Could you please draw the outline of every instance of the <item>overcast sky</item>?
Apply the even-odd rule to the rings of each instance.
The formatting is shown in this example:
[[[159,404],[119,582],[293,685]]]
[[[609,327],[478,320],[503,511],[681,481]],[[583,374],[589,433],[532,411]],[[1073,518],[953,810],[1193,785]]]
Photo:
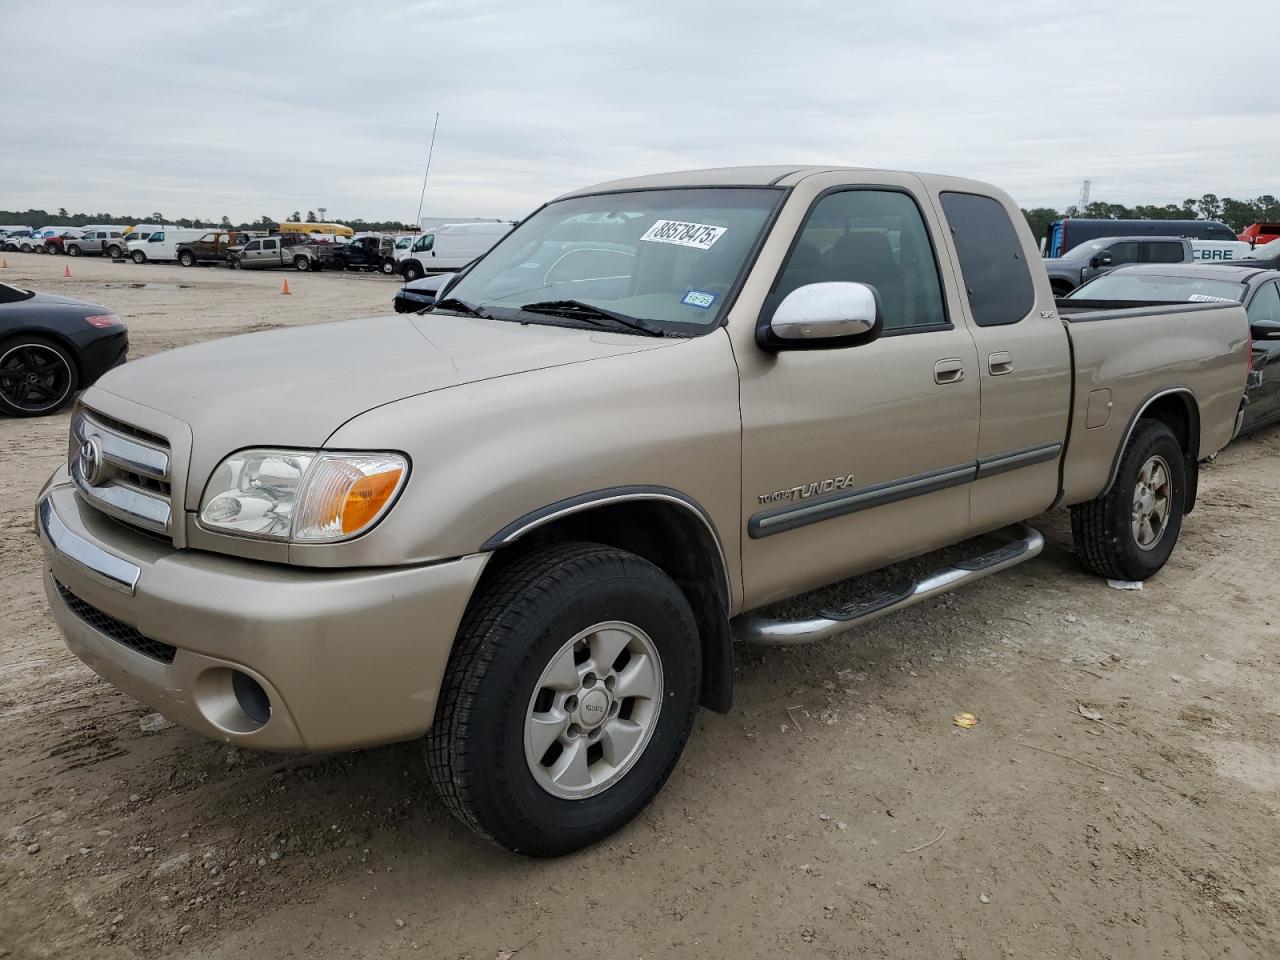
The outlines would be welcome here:
[[[0,35],[6,39],[0,95],[0,209],[28,207],[244,220],[327,207],[329,218],[414,219],[435,111],[442,115],[423,216],[519,216],[559,192],[618,176],[706,166],[801,162],[880,166],[965,175],[996,182],[1025,206],[1067,206],[1090,177],[1094,198],[1126,203],[1177,201],[1209,191],[1240,198],[1280,192],[1280,101],[1274,95],[1275,38],[1280,35],[1280,1],[1128,0],[1106,3],[1063,0],[844,0],[755,3],[744,0],[543,2],[280,3],[22,3],[0,0]]]

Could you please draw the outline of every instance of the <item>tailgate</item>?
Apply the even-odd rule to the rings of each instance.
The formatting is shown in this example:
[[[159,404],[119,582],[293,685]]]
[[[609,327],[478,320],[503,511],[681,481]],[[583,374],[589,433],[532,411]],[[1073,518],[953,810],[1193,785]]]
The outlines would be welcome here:
[[[1198,419],[1198,460],[1218,452],[1233,436],[1247,377],[1250,352],[1249,326],[1244,308],[1237,304],[1196,304],[1087,312],[1066,319],[1073,352],[1074,376],[1071,425],[1063,467],[1063,502],[1069,504],[1093,499],[1109,487],[1124,443],[1140,412],[1154,399],[1170,393],[1186,398]]]

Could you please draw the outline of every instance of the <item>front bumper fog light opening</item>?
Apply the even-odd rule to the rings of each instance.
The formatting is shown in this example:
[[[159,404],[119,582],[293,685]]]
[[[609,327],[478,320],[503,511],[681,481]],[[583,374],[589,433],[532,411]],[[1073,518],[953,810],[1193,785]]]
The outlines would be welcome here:
[[[196,687],[196,702],[200,711],[209,722],[220,729],[233,734],[250,734],[264,727],[271,717],[271,703],[269,695],[260,683],[248,674],[237,669],[220,667],[206,671],[199,677]]]

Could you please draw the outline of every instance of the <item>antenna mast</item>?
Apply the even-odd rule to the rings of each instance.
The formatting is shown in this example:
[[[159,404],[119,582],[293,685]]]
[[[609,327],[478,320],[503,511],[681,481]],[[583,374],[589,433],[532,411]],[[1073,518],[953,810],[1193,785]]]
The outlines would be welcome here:
[[[1080,189],[1078,204],[1079,216],[1086,216],[1086,211],[1090,201],[1090,195],[1091,181],[1088,179],[1084,179]]]
[[[421,223],[421,212],[423,205],[435,143],[439,119],[439,111],[435,116],[426,167],[424,172],[424,176],[417,215],[415,219],[415,226],[420,229]]]

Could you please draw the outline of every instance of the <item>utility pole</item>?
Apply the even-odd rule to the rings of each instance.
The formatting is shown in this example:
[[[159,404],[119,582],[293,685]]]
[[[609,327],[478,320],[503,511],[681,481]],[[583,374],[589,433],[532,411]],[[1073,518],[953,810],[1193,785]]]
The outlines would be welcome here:
[[[1085,178],[1082,182],[1079,197],[1078,204],[1079,216],[1086,216],[1086,211],[1090,201],[1090,195],[1091,181]]]

